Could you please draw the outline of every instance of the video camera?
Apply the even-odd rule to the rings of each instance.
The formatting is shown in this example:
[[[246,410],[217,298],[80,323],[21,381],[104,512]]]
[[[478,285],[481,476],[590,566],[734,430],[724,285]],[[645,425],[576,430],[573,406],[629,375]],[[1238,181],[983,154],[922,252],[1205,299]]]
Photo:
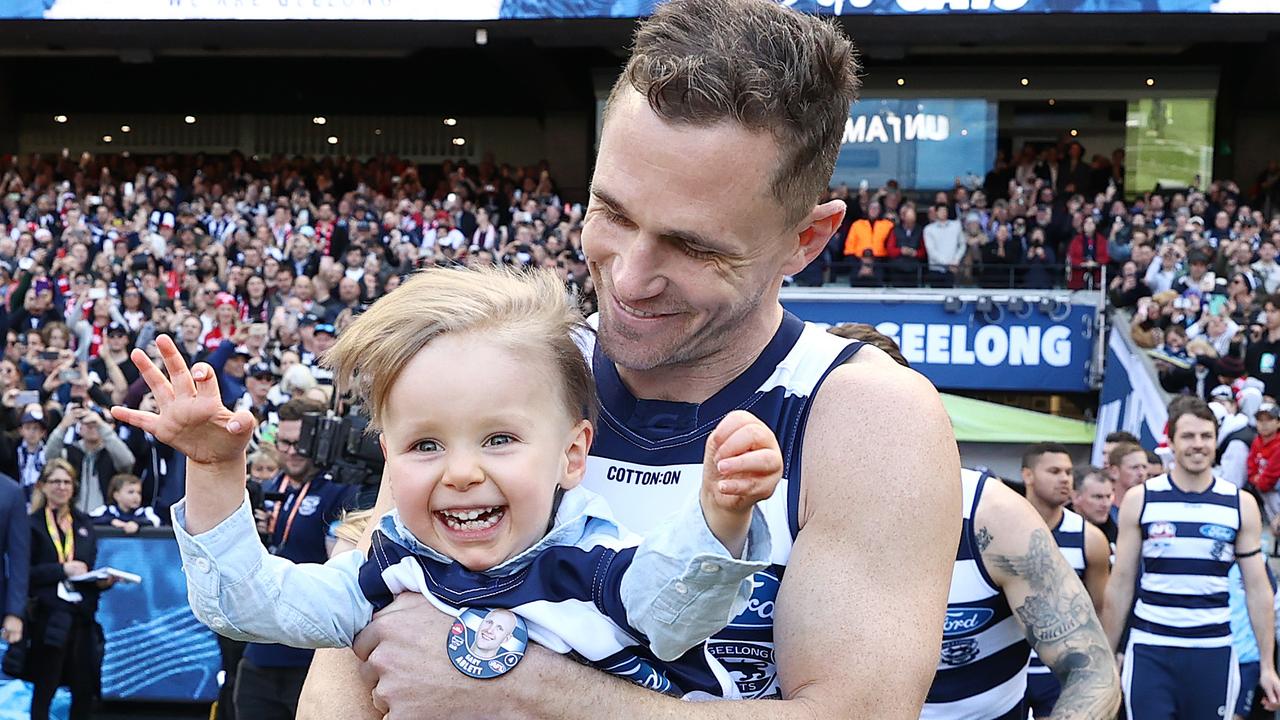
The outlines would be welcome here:
[[[336,482],[359,485],[375,485],[380,483],[384,462],[377,436],[364,432],[369,421],[354,408],[344,416],[337,416],[331,411],[327,413],[308,413],[303,416],[297,450],[299,454],[312,459],[316,467],[330,470]]]

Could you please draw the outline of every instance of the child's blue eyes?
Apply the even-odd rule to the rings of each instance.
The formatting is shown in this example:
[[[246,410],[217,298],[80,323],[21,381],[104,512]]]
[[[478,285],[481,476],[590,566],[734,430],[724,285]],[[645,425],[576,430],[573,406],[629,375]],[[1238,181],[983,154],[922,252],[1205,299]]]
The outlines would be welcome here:
[[[516,441],[515,437],[509,434],[503,433],[498,433],[487,438],[482,444],[483,447],[497,447],[504,446]],[[439,442],[432,440],[423,440],[415,443],[412,447],[412,451],[420,453],[431,453],[440,452],[443,448]]]

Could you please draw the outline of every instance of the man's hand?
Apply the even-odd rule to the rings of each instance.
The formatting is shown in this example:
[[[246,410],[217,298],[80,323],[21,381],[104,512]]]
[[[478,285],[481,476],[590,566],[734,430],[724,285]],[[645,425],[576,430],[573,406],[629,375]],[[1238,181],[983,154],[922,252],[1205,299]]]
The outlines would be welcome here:
[[[85,562],[77,560],[72,560],[63,564],[63,569],[67,578],[75,577],[86,573],[90,570]]]
[[[188,457],[189,462],[214,466],[242,457],[254,426],[254,417],[246,411],[231,413],[222,403],[215,374],[207,363],[198,363],[189,371],[172,338],[163,334],[156,340],[162,359],[169,372],[168,380],[142,350],[133,349],[131,357],[153,394],[159,410],[158,414],[116,406],[110,410],[116,419],[151,433],[161,442],[174,448]],[[238,483],[243,487],[243,477]]]
[[[1274,669],[1266,668],[1261,671],[1259,685],[1263,694],[1263,707],[1268,711],[1275,711],[1280,709],[1280,679]]]
[[[6,643],[13,644],[21,641],[23,636],[23,620],[17,616],[13,615],[6,615],[3,620],[3,627],[0,631],[2,638]]]
[[[478,689],[476,681],[451,668],[444,650],[454,618],[436,610],[422,595],[403,592],[391,605],[379,612],[356,638],[352,649],[363,662],[360,671],[362,679],[371,687],[374,707],[383,714],[391,712],[387,698],[395,697],[399,703],[408,699],[410,707],[397,706],[396,712],[407,717],[431,717],[444,708],[449,708],[452,720],[463,720],[468,717],[484,718],[499,716],[493,708],[474,702],[474,692]],[[430,677],[430,692],[423,694],[423,677]],[[458,714],[462,708],[472,708],[475,715]],[[423,702],[422,706],[412,707],[415,698]],[[410,667],[419,669],[412,672],[404,672]]]
[[[704,459],[703,480],[700,498],[704,517],[713,534],[736,558],[742,555],[754,505],[771,496],[780,480],[783,469],[783,459],[774,433],[750,412],[738,410],[728,414],[708,437]]]

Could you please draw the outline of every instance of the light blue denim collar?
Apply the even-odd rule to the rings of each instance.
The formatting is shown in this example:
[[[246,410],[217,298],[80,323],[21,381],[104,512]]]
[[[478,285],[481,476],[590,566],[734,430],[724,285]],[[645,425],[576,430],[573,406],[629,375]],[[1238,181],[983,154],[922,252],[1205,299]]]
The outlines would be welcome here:
[[[554,546],[573,546],[584,536],[588,522],[593,520],[602,521],[617,528],[617,523],[603,498],[580,487],[564,492],[556,517],[555,526],[535,544],[500,564],[481,573],[488,576],[499,577],[510,575],[524,568],[546,548]],[[397,509],[393,509],[380,519],[379,528],[389,539],[417,555],[445,564],[452,564],[455,560],[420,542],[404,524]]]

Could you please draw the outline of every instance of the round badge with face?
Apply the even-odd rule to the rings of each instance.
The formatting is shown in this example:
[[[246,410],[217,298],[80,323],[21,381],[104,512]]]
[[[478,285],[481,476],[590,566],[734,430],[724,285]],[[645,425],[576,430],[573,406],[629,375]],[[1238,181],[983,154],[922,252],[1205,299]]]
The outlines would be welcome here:
[[[505,674],[523,658],[528,642],[528,633],[524,620],[510,610],[498,609],[468,608],[461,611],[450,631],[447,641],[447,651],[455,668],[463,674],[480,679],[489,679]]]

